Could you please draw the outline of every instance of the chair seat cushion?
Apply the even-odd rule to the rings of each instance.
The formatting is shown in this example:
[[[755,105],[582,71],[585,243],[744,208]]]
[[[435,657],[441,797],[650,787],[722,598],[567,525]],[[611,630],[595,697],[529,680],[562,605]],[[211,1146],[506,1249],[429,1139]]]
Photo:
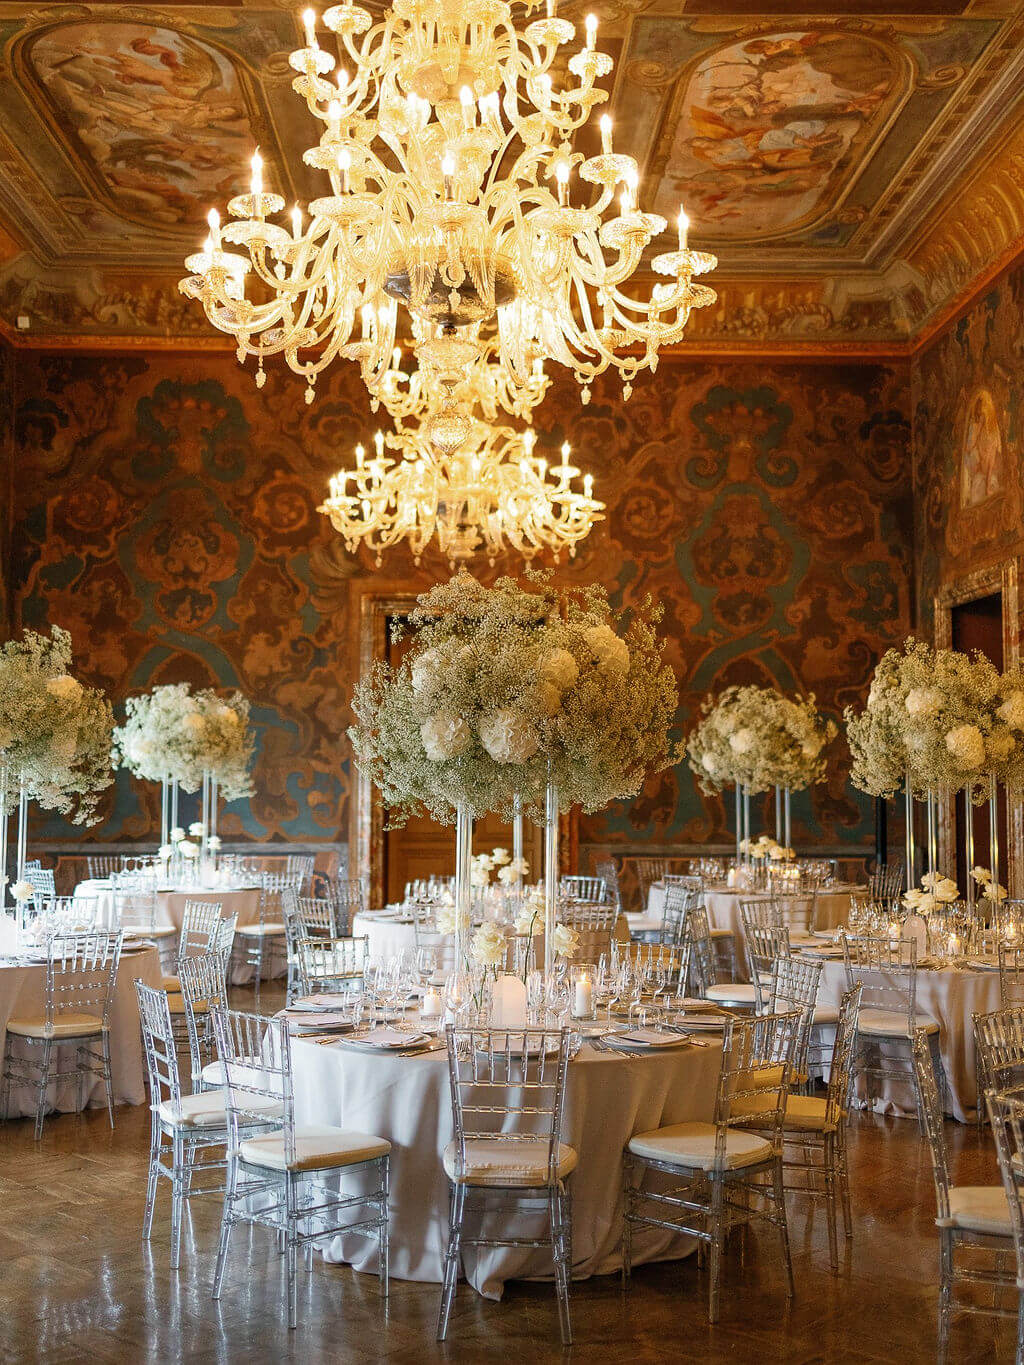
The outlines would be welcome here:
[[[822,1005],[816,1005],[813,1014],[812,1024],[814,1027],[837,1024],[839,1019],[839,1013],[838,1008],[832,1006]]]
[[[172,1017],[185,1016],[185,1006],[182,994],[169,994],[168,999],[169,1009]],[[193,1007],[193,1013],[201,1015],[208,1013],[209,1009],[208,1001],[198,1001]]]
[[[863,1009],[859,1013],[858,1032],[870,1036],[883,1036],[909,1038],[906,1013],[897,1010]],[[940,1027],[935,1020],[924,1014],[917,1014],[915,1018],[915,1025],[930,1034],[937,1033]]]
[[[466,1142],[466,1171],[458,1175],[458,1144],[454,1140],[446,1146],[443,1155],[444,1170],[450,1179],[466,1185],[498,1187],[540,1187],[548,1184],[548,1142],[542,1139],[517,1141],[477,1139]],[[579,1158],[576,1149],[559,1143],[557,1176],[562,1180],[575,1169]]]
[[[734,936],[732,930],[727,928],[715,928],[713,927],[709,929],[710,937],[714,940],[722,940],[728,938],[730,939]]]
[[[172,925],[159,925],[151,927],[138,927],[124,928],[124,939],[165,939],[178,935],[178,929]]]
[[[279,1134],[249,1139],[240,1145],[240,1156],[245,1163],[273,1170],[314,1170],[348,1166],[387,1155],[391,1149],[390,1142],[374,1136],[324,1125],[304,1125],[295,1128],[295,1159],[289,1168],[285,1163],[284,1137]],[[244,1100],[248,1108],[252,1096]]]
[[[162,977],[161,986],[163,990],[174,993],[180,993],[181,989],[179,977],[175,975],[166,975]]]
[[[691,1169],[709,1170],[715,1167],[717,1130],[715,1124],[696,1121],[678,1124],[636,1135],[629,1140],[628,1149],[634,1155]],[[726,1133],[724,1164],[729,1170],[766,1162],[772,1155],[772,1144],[755,1133],[730,1128]]]
[[[236,933],[240,935],[257,937],[258,936],[283,936],[286,932],[284,922],[268,922],[264,923],[254,923],[236,926]]]
[[[100,1016],[79,1012],[67,1012],[55,1016],[52,1026],[48,1028],[45,1017],[10,1018],[6,1026],[8,1032],[18,1036],[34,1038],[43,1038],[50,1037],[60,1039],[101,1035],[104,1030],[103,1020]]]
[[[705,993],[706,999],[726,1003],[732,1003],[748,1005],[755,1005],[757,1001],[756,986],[752,983],[734,983],[718,983],[709,987]]]
[[[170,1126],[195,1127],[225,1127],[227,1123],[227,1107],[224,1092],[219,1090],[210,1090],[181,1097],[180,1108],[167,1099],[159,1107],[159,1117]],[[280,1102],[249,1095],[246,1100],[246,1107],[265,1113],[268,1121],[280,1117],[283,1111]]]
[[[951,1226],[964,1230],[1008,1238],[1012,1238],[1012,1228],[1006,1195],[1002,1186],[954,1186],[949,1189],[950,1220],[948,1224],[936,1219],[940,1226]]]
[[[790,1094],[787,1098],[783,1125],[784,1129],[805,1132],[819,1132],[834,1131],[836,1125],[828,1121],[826,1099],[821,1097]]]

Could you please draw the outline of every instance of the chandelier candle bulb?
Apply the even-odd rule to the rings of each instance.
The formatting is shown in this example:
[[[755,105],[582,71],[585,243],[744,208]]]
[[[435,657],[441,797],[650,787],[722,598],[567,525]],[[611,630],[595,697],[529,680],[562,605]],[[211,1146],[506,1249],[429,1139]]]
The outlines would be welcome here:
[[[683,251],[687,250],[689,219],[684,209],[681,206],[678,221],[678,240],[679,250]]]
[[[207,221],[209,226],[210,232],[209,240],[210,244],[210,254],[220,249],[220,216],[216,209],[211,208],[207,216]]]
[[[250,164],[251,169],[250,184],[250,192],[256,202],[255,211],[259,213],[259,206],[258,201],[263,192],[263,160],[257,147],[252,157]]]
[[[588,14],[585,19],[586,39],[586,47],[588,51],[593,51],[595,47],[598,22],[596,15],[592,14]]]
[[[607,156],[612,154],[612,119],[606,114],[601,116],[600,122],[600,126],[602,153]]]
[[[304,28],[307,47],[314,50],[318,48],[318,45],[315,32],[316,16],[315,12],[311,9],[306,9],[302,15],[302,19]]]

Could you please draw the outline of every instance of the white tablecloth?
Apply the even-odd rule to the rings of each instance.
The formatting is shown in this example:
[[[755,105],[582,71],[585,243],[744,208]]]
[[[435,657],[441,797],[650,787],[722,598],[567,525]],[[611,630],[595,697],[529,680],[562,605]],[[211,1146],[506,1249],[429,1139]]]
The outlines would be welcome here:
[[[917,970],[916,1003],[918,1013],[929,1016],[940,1025],[939,1043],[948,1091],[948,1111],[961,1121],[973,1121],[977,1114],[977,1091],[972,1014],[990,1012],[1001,1007],[998,971],[974,971],[954,969],[932,970],[921,968]],[[916,1100],[912,1085],[896,1079],[872,1078],[875,1112],[916,1116]],[[819,1003],[836,1006],[847,984],[843,961],[830,960],[825,962],[819,994]],[[859,1082],[858,1093],[865,1100],[864,1082]],[[907,1053],[903,1048],[901,1065],[907,1065]]]
[[[391,1274],[397,1278],[440,1283],[447,1229],[448,1187],[440,1159],[445,1146],[454,1137],[446,1055],[442,1051],[405,1058],[293,1040],[297,1121],[338,1125],[387,1138],[393,1144],[391,1179]],[[709,1046],[666,1051],[629,1061],[585,1047],[569,1069],[562,1139],[577,1149],[580,1163],[572,1177],[574,1277],[611,1273],[620,1267],[622,1150],[632,1134],[687,1120],[712,1119],[721,1054],[720,1041]],[[499,1297],[505,1279],[551,1276],[551,1256],[542,1251],[468,1248],[463,1258],[470,1283],[486,1296]],[[634,1237],[634,1262],[682,1256],[692,1250],[692,1241],[647,1228]],[[360,1270],[377,1273],[376,1249],[370,1238],[353,1235],[335,1237],[326,1253],[328,1260],[349,1262]]]
[[[141,1104],[146,1098],[139,1016],[134,983],[137,978],[153,988],[159,988],[162,977],[159,955],[155,947],[136,952],[124,953],[119,964],[110,1017],[112,1077],[115,1103]],[[2,963],[0,967],[0,1057],[6,1042],[6,1022],[13,1016],[42,1016],[45,1011],[45,966],[18,966]],[[34,1115],[36,1100],[32,1088],[21,1086],[12,1089],[9,1117]],[[77,1109],[77,1087],[73,1080],[62,1083],[55,1094],[51,1084],[50,1099],[63,1112]],[[106,1102],[102,1081],[97,1077],[86,1089],[86,1105],[101,1106]],[[60,1052],[60,1067],[70,1069],[72,1050],[68,1047]],[[40,1053],[37,1047],[31,1054],[38,1058]],[[25,1046],[15,1042],[15,1049]]]
[[[352,918],[351,934],[357,937],[367,937],[369,941],[368,953],[371,960],[385,961],[415,947],[415,927],[412,921],[403,922],[389,912],[371,912],[360,912]]]

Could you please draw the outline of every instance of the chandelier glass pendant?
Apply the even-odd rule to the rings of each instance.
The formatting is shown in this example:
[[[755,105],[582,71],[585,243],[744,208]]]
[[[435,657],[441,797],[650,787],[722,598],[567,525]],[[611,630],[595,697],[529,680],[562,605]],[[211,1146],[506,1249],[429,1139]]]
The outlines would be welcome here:
[[[338,356],[357,361],[372,396],[386,383],[402,310],[409,310],[418,364],[450,375],[487,356],[503,373],[495,401],[508,411],[533,381],[537,361],[548,358],[570,369],[587,400],[592,379],[613,366],[621,375],[627,398],[637,372],[656,368],[659,347],[681,339],[692,309],[713,303],[715,292],[694,280],[717,264],[713,255],[687,249],[687,218],[680,212],[677,247],[654,255],[649,265],[661,278],[642,299],[624,291],[651,242],[668,227],[663,217],[638,210],[636,160],[613,150],[611,120],[601,118],[601,151],[585,159],[573,140],[607,94],[594,83],[612,71],[612,59],[596,47],[597,20],[588,15],[583,41],[566,61],[560,51],[575,40],[575,25],[534,0],[398,0],[379,22],[362,6],[344,0],[320,16],[337,56],[320,45],[314,12],[304,12],[305,46],[290,55],[294,88],[324,127],[317,144],[303,153],[306,164],[327,174],[330,191],[280,223],[285,200],[264,187],[262,160],[254,156],[250,192],[231,199],[225,225],[213,210],[205,249],[189,257],[181,291],[201,302],[212,324],[236,338],[238,359],[254,356],[261,385],[265,358],[278,354],[307,382],[306,399],[312,402],[317,378]]]

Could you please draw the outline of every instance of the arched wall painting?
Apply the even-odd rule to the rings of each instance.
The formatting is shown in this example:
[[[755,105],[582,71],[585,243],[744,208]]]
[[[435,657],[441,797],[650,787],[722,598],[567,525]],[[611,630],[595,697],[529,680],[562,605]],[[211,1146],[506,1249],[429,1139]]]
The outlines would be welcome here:
[[[967,405],[961,428],[960,503],[964,509],[978,506],[998,494],[1002,485],[1002,440],[999,417],[994,399],[988,388],[979,386],[972,394]]]
[[[92,19],[66,23],[43,32],[31,42],[25,57],[52,118],[77,146],[82,165],[112,208],[127,218],[137,217],[171,227],[201,222],[209,206],[238,191],[238,177],[254,142],[246,103],[234,66],[212,46],[184,33],[156,26]]]
[[[684,81],[676,128],[659,188],[657,211],[672,219],[681,200],[695,221],[718,239],[784,234],[811,223],[830,209],[841,186],[848,189],[857,161],[865,161],[907,84],[897,52],[866,36],[841,32],[793,31],[745,39],[707,54]]]

